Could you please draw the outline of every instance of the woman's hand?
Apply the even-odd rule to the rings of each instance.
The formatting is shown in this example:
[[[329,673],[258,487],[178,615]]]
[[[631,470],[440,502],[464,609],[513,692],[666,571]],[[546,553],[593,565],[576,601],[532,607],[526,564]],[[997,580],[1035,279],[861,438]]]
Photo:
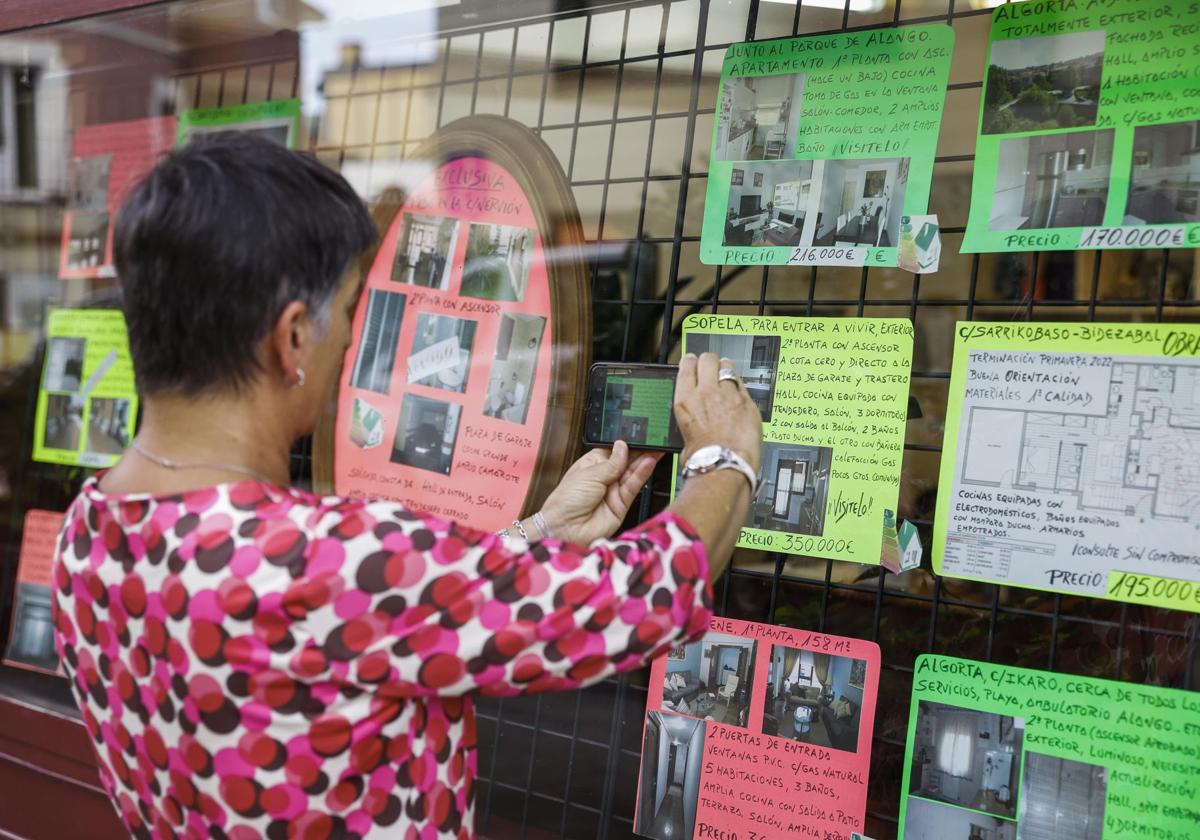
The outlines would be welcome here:
[[[542,513],[553,538],[584,546],[612,535],[623,521],[631,504],[651,474],[662,453],[647,453],[631,458],[628,446],[619,440],[610,450],[594,449],[585,454],[572,465],[559,484],[546,500]]]

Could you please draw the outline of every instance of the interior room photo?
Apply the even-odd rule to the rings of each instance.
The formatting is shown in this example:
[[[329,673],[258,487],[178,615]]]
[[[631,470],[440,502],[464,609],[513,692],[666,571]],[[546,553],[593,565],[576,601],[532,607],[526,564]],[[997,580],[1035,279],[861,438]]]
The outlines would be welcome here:
[[[428,215],[405,213],[402,219],[391,277],[393,281],[442,290],[446,290],[449,286],[452,259],[457,238],[459,223],[457,219]]]
[[[902,840],[1016,840],[1017,827],[1014,822],[983,814],[909,796],[906,806],[905,830]]]
[[[1138,126],[1134,132],[1130,185],[1125,213],[1124,225],[1147,224],[1200,223],[1200,120],[1162,125]]]
[[[921,701],[918,713],[909,791],[913,795],[945,802],[1011,819],[1016,815],[1017,784],[1021,765],[1024,725],[1023,719]]]
[[[531,229],[504,225],[471,224],[470,228],[460,293],[465,296],[504,301],[520,301],[524,299],[537,232]]]
[[[110,219],[108,212],[76,212],[70,216],[70,235],[66,261],[68,269],[80,269],[95,268],[105,263]]]
[[[771,422],[775,386],[780,352],[781,340],[779,336],[758,336],[719,334],[689,334],[686,339],[688,352],[697,353],[712,352],[733,362],[736,370],[751,397],[758,406],[764,423]]]
[[[762,729],[764,734],[851,752],[857,752],[866,666],[866,661],[780,645],[773,645],[766,681],[767,690]]]
[[[1094,226],[1102,224],[1107,197],[1113,150],[1114,130],[1103,130],[1006,138],[1000,142],[994,190],[988,228],[995,231]]]
[[[635,831],[640,835],[658,840],[687,840],[694,836],[698,795],[700,786],[706,727],[705,721],[666,712],[653,711],[648,713],[644,733]]]
[[[541,341],[547,319],[540,316],[507,313],[501,316],[496,349],[489,376],[489,382],[484,404],[484,413],[491,417],[522,424],[526,422]]]
[[[51,671],[57,668],[58,660],[53,637],[52,595],[50,587],[41,584],[22,581],[18,582],[11,636],[7,644],[6,658],[19,663]]]
[[[865,160],[829,160],[817,162],[818,171],[813,178],[820,181],[820,196],[815,208],[817,215],[812,244],[816,246],[833,246],[896,247],[908,179],[909,157]]]
[[[407,360],[407,378],[409,382],[461,393],[466,389],[477,322],[469,319],[423,313],[418,316],[411,353]]]
[[[43,433],[43,445],[48,448],[72,451],[78,450],[83,427],[82,416],[82,403],[76,398],[67,394],[48,394]]]
[[[359,342],[349,383],[354,387],[382,394],[389,392],[406,300],[405,295],[370,288],[367,292],[367,306],[363,320]]]
[[[462,406],[410,394],[405,394],[390,461],[443,474],[450,474]]]
[[[801,74],[728,78],[722,88],[717,121],[715,159],[729,161],[790,159],[795,151],[805,77]]]
[[[1026,751],[1022,777],[1016,840],[1102,840],[1104,832],[1104,814],[1107,791],[1108,769],[1100,766]]]
[[[48,340],[42,382],[42,388],[47,391],[74,392],[78,391],[82,380],[83,361],[86,348],[86,338],[56,337]]]
[[[775,162],[739,165],[732,168],[723,243],[729,246],[793,246],[801,244],[811,192],[813,161],[781,161]]]
[[[88,430],[85,441],[85,451],[100,454],[119,455],[128,447],[131,431],[128,419],[130,404],[129,399],[113,398],[94,398],[90,400],[88,411]]]
[[[761,491],[751,506],[746,525],[753,528],[818,536],[823,534],[832,456],[831,448],[797,444],[764,442],[759,475],[764,483]]]
[[[663,707],[672,711],[735,726],[746,726],[750,703],[756,647],[755,641],[728,634],[709,633],[700,641],[676,648],[668,654],[666,674],[664,678]]]

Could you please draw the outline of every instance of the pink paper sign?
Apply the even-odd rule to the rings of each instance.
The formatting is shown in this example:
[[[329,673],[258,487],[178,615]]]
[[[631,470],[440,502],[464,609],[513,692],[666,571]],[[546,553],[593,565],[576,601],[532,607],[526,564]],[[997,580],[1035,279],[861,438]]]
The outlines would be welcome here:
[[[870,753],[879,677],[880,648],[873,642],[717,617],[702,640],[676,649],[653,664],[644,733],[635,828],[637,834],[662,840],[685,838],[845,838],[864,828]]]
[[[64,517],[63,513],[33,509],[26,513],[18,562],[16,588],[8,643],[3,660],[5,664],[51,674],[58,673],[58,659],[53,640],[52,596],[54,551]]]
[[[82,126],[75,134],[72,159],[68,174],[68,201],[64,219],[60,257],[60,278],[67,279],[113,276],[112,232],[118,212],[129,191],[174,145],[176,130],[176,117],[156,117],[124,122]]]
[[[345,495],[401,500],[420,510],[490,531],[510,524],[520,514],[535,471],[551,386],[552,308],[542,243],[530,202],[515,178],[495,161],[466,156],[443,164],[411,194],[383,241],[369,274],[354,320],[352,342],[344,360],[335,437],[334,489]]]

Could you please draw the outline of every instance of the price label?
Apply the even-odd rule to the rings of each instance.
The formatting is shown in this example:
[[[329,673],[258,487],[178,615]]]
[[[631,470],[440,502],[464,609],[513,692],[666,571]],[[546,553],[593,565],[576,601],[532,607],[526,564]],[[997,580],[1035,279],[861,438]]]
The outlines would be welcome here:
[[[1108,596],[1131,602],[1157,607],[1186,610],[1200,613],[1200,583],[1195,582],[1120,571],[1111,571],[1109,577],[1107,591]]]
[[[1181,247],[1188,241],[1188,228],[1184,224],[1175,226],[1140,226],[1092,227],[1083,229],[1080,236],[1079,247],[1100,249],[1114,248]]]

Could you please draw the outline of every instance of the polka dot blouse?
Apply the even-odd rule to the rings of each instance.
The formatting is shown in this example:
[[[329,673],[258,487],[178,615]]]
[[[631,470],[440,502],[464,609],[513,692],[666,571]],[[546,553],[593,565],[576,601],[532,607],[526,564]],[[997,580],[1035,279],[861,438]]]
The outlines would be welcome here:
[[[55,564],[56,643],[99,760],[101,777],[124,823],[135,837],[322,838],[461,838],[474,836],[475,721],[471,695],[503,695],[578,688],[638,666],[670,647],[701,635],[712,613],[705,552],[689,524],[665,513],[618,537],[583,549],[550,541],[528,545],[414,513],[398,504],[323,497],[251,480],[170,496],[105,494],[89,479],[64,521]]]

